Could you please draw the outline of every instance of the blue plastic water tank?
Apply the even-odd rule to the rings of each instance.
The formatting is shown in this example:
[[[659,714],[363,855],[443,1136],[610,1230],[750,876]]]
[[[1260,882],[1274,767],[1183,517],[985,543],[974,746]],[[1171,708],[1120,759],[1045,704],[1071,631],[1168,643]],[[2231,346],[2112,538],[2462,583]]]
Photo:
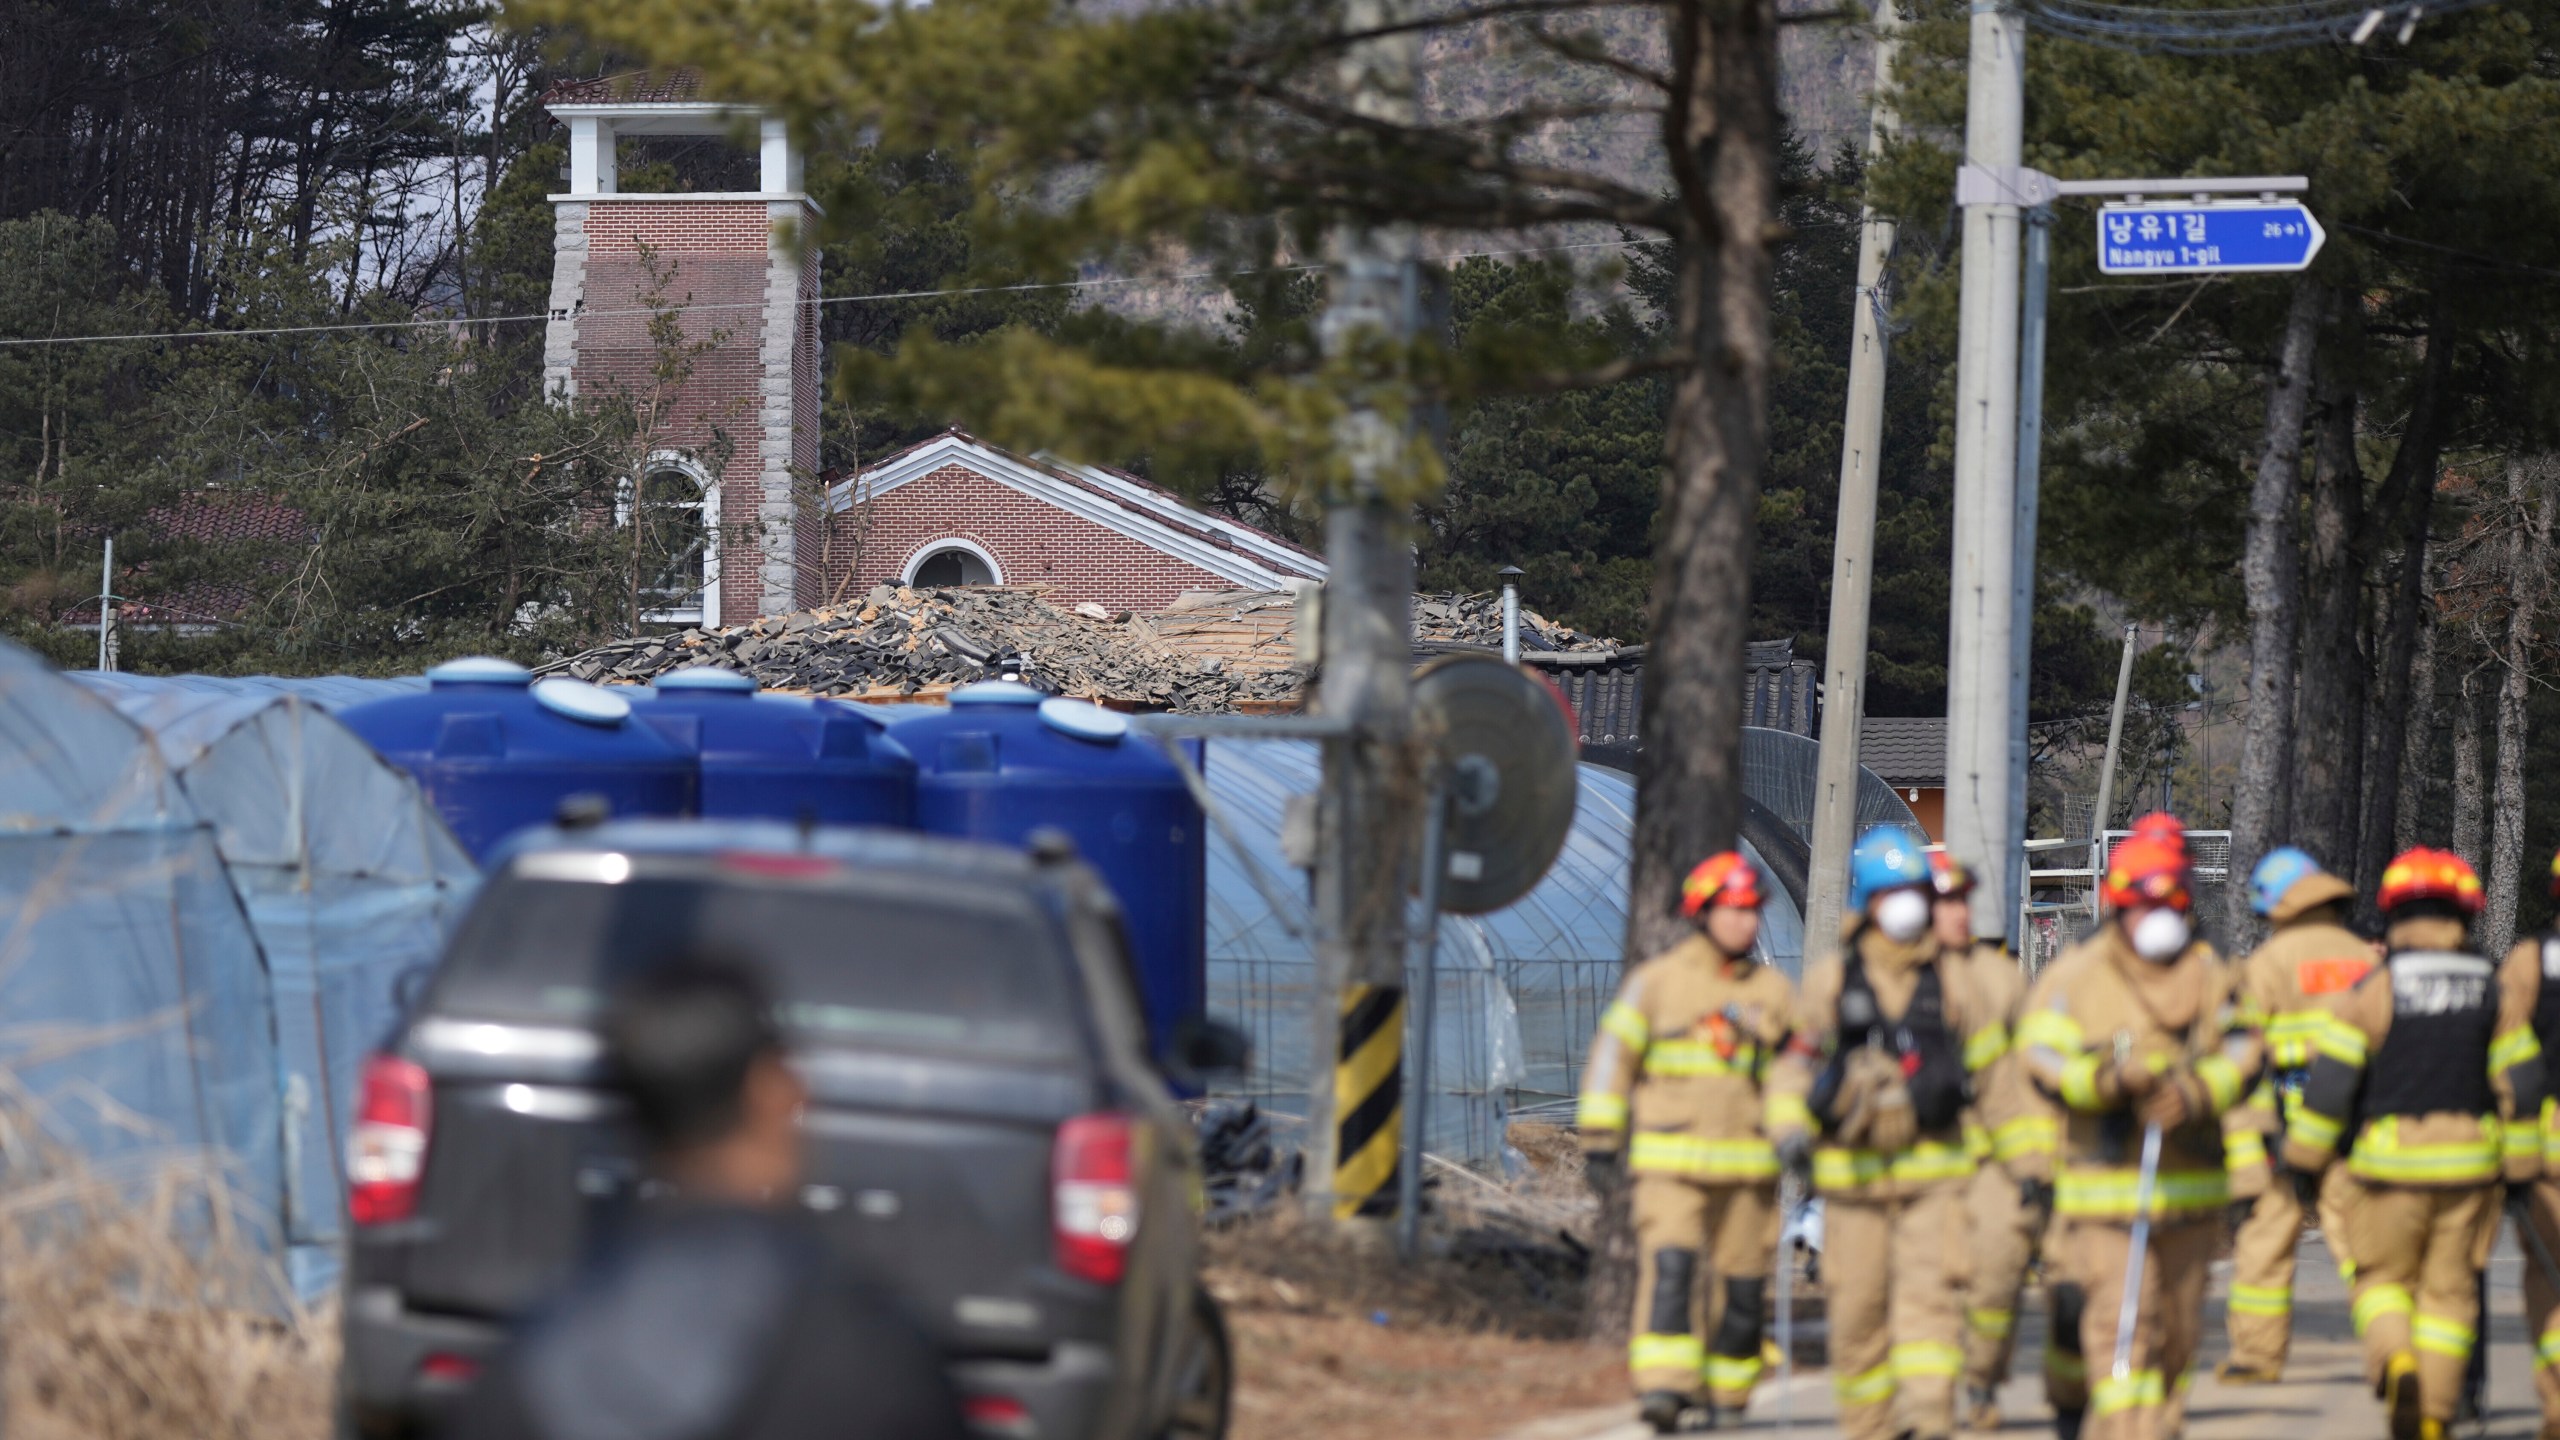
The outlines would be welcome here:
[[[694,812],[697,767],[692,755],[631,718],[632,706],[622,694],[580,681],[555,678],[534,682],[526,668],[503,660],[474,656],[429,670],[427,690],[346,708],[337,717],[389,761],[412,774],[467,850],[478,860],[513,831],[553,821],[562,800],[584,792],[603,796],[614,816],[683,816]]]
[[[877,719],[833,701],[758,694],[758,684],[746,675],[712,666],[693,666],[660,677],[651,688],[633,692],[636,719],[699,760],[698,814],[708,818],[761,818],[826,824],[913,827],[916,763]]]
[[[1019,845],[1036,829],[1051,826],[1068,834],[1121,900],[1150,1035],[1161,1055],[1176,1023],[1202,1012],[1205,1001],[1205,828],[1201,812],[1172,761],[1151,740],[1131,734],[1125,717],[1082,701],[1050,698],[1018,682],[991,681],[960,688],[950,696],[950,708],[894,722],[888,731],[917,762],[916,816],[925,832]]]

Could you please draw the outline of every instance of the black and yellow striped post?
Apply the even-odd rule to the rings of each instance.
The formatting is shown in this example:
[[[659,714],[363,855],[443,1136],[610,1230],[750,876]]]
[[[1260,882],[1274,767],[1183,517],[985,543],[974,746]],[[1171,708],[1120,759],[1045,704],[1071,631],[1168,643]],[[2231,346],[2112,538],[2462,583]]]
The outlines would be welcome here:
[[[1335,1219],[1393,1215],[1396,1204],[1403,1112],[1401,1080],[1405,1022],[1404,988],[1354,983],[1341,993],[1333,1111],[1336,1121],[1336,1161],[1333,1190]]]

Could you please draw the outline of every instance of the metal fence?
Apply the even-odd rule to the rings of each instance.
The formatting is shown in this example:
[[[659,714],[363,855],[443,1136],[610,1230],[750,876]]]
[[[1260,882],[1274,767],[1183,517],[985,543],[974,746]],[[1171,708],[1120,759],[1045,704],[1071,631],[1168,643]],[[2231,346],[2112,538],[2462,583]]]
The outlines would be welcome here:
[[[2099,918],[2095,875],[2101,874],[2114,846],[2130,836],[2130,830],[2109,830],[2102,834],[2094,867],[2089,863],[2090,846],[2086,841],[2029,841],[2029,872],[2021,907],[2018,950],[2023,964],[2032,974],[2093,930]],[[2192,865],[2190,885],[2198,935],[2227,950],[2221,924],[2231,877],[2231,832],[2190,830],[2185,834]]]

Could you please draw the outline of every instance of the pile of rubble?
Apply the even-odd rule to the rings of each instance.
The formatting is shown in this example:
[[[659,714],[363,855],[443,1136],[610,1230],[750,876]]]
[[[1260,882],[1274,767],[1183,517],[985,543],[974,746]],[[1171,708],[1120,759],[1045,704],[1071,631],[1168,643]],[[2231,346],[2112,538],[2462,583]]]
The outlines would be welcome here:
[[[1414,628],[1417,640],[1500,648],[1504,639],[1500,594],[1417,594],[1414,603]],[[1619,641],[1588,635],[1552,621],[1523,607],[1520,613],[1521,646],[1524,651],[1571,652],[1616,649]]]
[[[544,665],[537,671],[604,683],[643,683],[675,669],[707,663],[744,673],[769,689],[869,701],[936,697],[950,686],[1015,674],[1054,692],[1128,708],[1214,713],[1285,703],[1299,688],[1294,672],[1239,674],[1217,659],[1186,657],[1160,643],[1143,623],[1091,604],[1061,609],[1030,589],[999,587],[932,589],[879,586],[860,603],[773,616],[734,627],[628,638]]]

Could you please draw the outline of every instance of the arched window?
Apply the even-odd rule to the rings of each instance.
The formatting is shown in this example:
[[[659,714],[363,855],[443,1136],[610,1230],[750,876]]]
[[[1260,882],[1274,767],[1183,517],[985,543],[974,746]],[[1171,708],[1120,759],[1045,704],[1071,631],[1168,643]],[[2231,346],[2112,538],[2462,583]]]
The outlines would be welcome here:
[[[639,588],[641,618],[648,623],[718,625],[717,488],[697,465],[680,455],[655,456],[623,518],[636,532],[631,538],[635,581]]]
[[[905,584],[921,587],[983,586],[1002,583],[1002,576],[991,555],[979,546],[963,540],[945,540],[930,544],[911,558],[906,569]]]

